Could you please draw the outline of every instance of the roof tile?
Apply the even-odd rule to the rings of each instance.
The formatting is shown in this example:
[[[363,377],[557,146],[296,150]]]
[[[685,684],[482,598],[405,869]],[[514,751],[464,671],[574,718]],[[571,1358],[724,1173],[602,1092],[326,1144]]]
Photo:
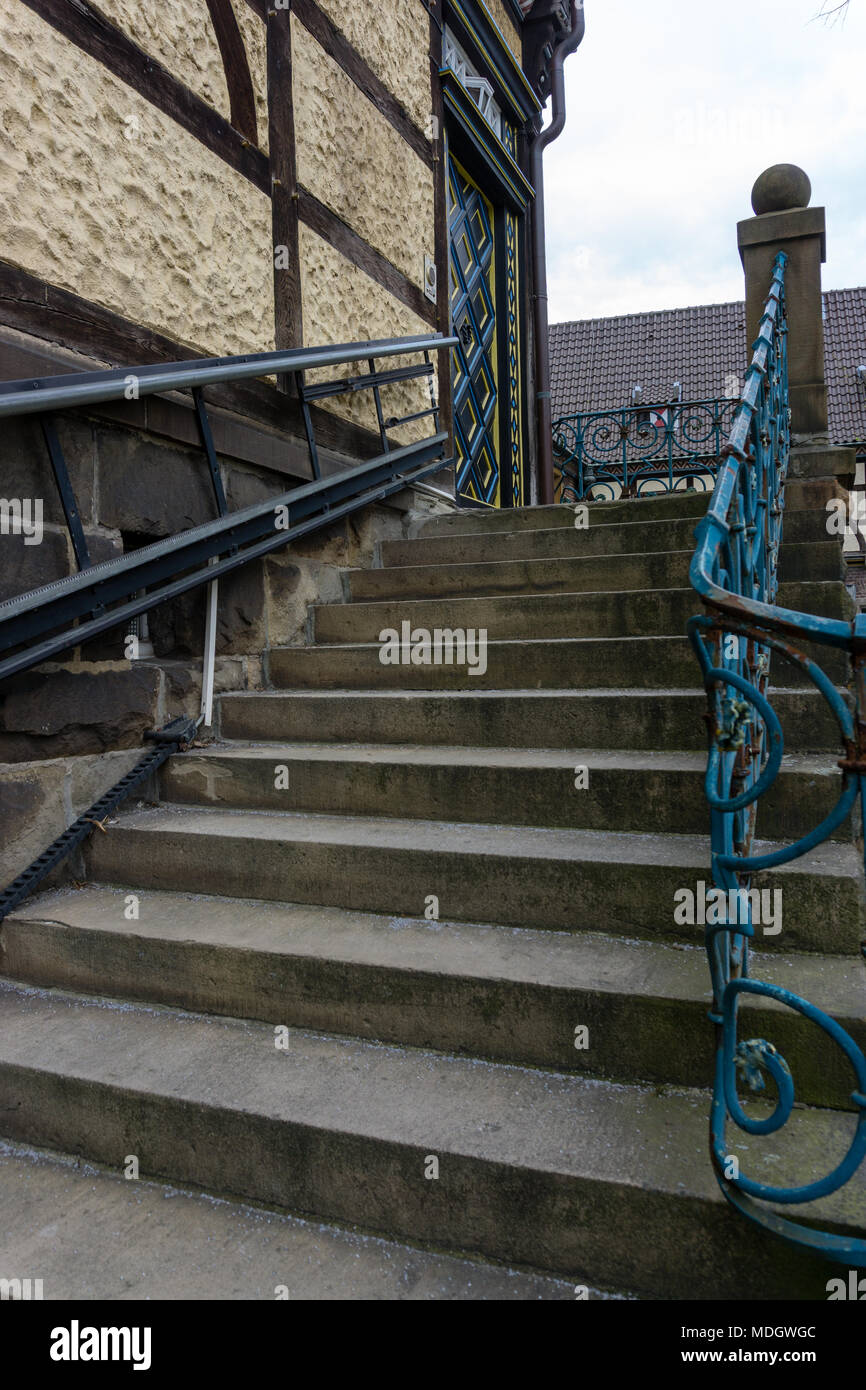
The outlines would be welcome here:
[[[554,418],[579,411],[620,408],[630,403],[633,386],[641,385],[643,404],[660,404],[672,398],[674,382],[681,382],[683,400],[717,399],[726,396],[733,375],[742,387],[747,358],[744,302],[739,302],[559,323],[550,325],[551,388]],[[866,383],[855,370],[866,365],[866,287],[824,291],[825,360],[831,438],[838,443],[866,442]]]

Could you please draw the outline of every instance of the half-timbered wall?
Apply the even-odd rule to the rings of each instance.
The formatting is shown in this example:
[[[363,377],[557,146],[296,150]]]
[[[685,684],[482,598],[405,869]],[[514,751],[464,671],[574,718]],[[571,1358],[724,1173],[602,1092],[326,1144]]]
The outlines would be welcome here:
[[[0,159],[0,361],[5,377],[18,371],[3,325],[97,361],[129,363],[200,354],[217,355],[449,328],[440,78],[443,0],[105,0],[0,0],[0,119],[7,136]],[[512,0],[475,0],[519,62],[521,37]],[[330,401],[322,409],[370,430],[371,402]],[[385,407],[396,414],[428,404],[417,384],[392,393]],[[335,432],[332,442],[343,453],[369,454],[367,439]],[[436,302],[425,296],[425,257],[434,260],[440,280]],[[266,462],[268,448],[245,436],[244,458]],[[438,390],[448,418],[448,372],[440,370]],[[20,375],[51,368],[22,358]],[[172,435],[171,411],[162,422]]]
[[[437,6],[410,0],[345,5],[334,0],[100,0],[1,0],[0,117],[9,138],[0,157],[0,323],[104,362],[131,362],[199,353],[213,355],[447,328],[447,310],[424,295],[425,256],[436,257],[436,218],[441,216],[440,166],[433,86]],[[415,388],[394,394],[393,412],[422,405]],[[330,409],[370,426],[368,415],[331,402]]]
[[[99,363],[118,365],[449,330],[449,250],[445,179],[447,112],[441,75],[443,29],[450,0],[78,0],[0,0],[0,377],[36,377]],[[127,661],[120,631],[109,633],[65,662],[7,681],[0,701],[0,880],[17,871],[139,756],[143,730],[198,707],[204,595],[194,593],[151,614],[152,660]],[[97,561],[214,515],[192,409],[180,398],[154,397],[60,416],[58,427],[91,557]],[[266,563],[247,566],[220,584],[217,689],[259,688],[269,647],[302,640],[308,604],[339,598],[341,567],[368,562],[377,539],[406,533],[414,511],[442,504],[419,495],[366,513]],[[310,474],[297,403],[272,382],[218,387],[208,391],[212,431],[230,507],[242,506]],[[0,600],[65,575],[75,564],[36,419],[9,421],[0,444],[5,493],[45,499],[45,532],[39,547],[4,535]],[[313,406],[322,467],[328,472],[380,451],[368,403],[357,398]],[[514,1],[460,0],[460,10],[479,18],[494,49],[501,39],[520,62]],[[385,413],[424,408],[430,401],[417,382],[393,392]],[[437,363],[443,424],[451,425],[449,354]],[[439,286],[433,302],[425,293],[425,256],[435,260]],[[406,439],[430,429],[423,421],[404,427]]]
[[[22,0],[4,0],[0,50],[0,120],[6,134],[0,153],[0,252],[5,262],[208,355],[262,349],[273,345],[273,281],[270,250],[271,199],[263,191],[93,54],[77,45]],[[138,4],[107,0],[106,8],[158,57],[167,60],[179,82],[189,81],[200,100],[227,106],[225,76],[205,5],[197,0],[173,0],[172,5],[145,7],[147,22],[138,16]]]

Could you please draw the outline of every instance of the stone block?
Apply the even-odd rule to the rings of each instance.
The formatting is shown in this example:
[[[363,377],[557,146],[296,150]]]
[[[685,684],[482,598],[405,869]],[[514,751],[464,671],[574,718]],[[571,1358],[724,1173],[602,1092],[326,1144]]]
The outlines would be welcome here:
[[[0,437],[0,495],[6,498],[42,499],[44,523],[65,524],[65,519],[41,426],[37,415],[6,419]],[[73,416],[60,416],[56,418],[57,432],[81,520],[85,524],[93,519],[94,465],[94,430],[89,421]]]
[[[141,745],[144,732],[158,722],[161,675],[157,667],[117,662],[76,668],[42,667],[8,681],[0,710],[0,733],[12,737],[17,759],[27,755],[33,758],[89,753]]]
[[[85,528],[85,535],[92,564],[97,564],[120,557],[124,552],[122,539],[118,532]]]
[[[103,526],[155,537],[170,535],[213,519],[217,514],[210,476],[203,454],[159,443],[153,437],[123,430],[101,428],[96,431],[99,490],[99,520]]]
[[[64,577],[69,573],[69,549],[66,531],[52,525],[45,528],[39,544],[28,544],[26,535],[18,534],[0,535],[0,602]]]
[[[216,648],[219,653],[260,653],[267,644],[267,630],[263,567],[261,562],[253,562],[226,575],[219,581],[218,602],[218,627]]]
[[[18,765],[0,764],[0,887],[5,886],[44,852],[55,838],[121,779],[140,760],[146,749],[136,748],[97,755],[46,760]],[[68,878],[81,870],[78,854],[74,853],[44,881],[45,885]],[[144,795],[147,788],[143,786],[138,796]]]
[[[343,599],[341,569],[336,565],[287,554],[269,558],[266,569],[269,645],[290,645],[304,640],[308,610],[313,603],[341,603]]]
[[[281,477],[223,465],[223,477],[229,511],[236,511],[280,495],[285,489],[286,480]]]
[[[18,767],[7,764],[0,765],[0,887],[4,887],[30,864],[66,826],[63,798],[65,766],[53,761],[42,765]]]
[[[823,446],[792,447],[789,466],[789,477],[801,479],[838,477],[843,480],[849,478],[853,481],[856,469],[856,450],[852,448]]]

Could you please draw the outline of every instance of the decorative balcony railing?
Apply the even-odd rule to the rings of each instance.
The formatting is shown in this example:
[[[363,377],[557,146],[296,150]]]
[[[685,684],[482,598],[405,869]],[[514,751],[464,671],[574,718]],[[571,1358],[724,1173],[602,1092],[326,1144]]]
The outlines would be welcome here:
[[[862,816],[866,783],[866,622],[825,619],[775,606],[790,434],[785,307],[785,253],[778,255],[754,353],[707,513],[698,526],[690,577],[708,612],[691,620],[688,634],[701,665],[708,697],[711,738],[705,787],[711,810],[712,874],[719,906],[717,922],[706,929],[717,1043],[710,1149],[718,1182],[727,1199],[748,1218],[799,1247],[851,1266],[866,1267],[866,1241],[818,1229],[814,1209],[804,1211],[808,1225],[792,1219],[778,1210],[810,1203],[840,1190],[853,1177],[866,1155],[866,1057],[850,1035],[825,1012],[783,987],[750,977],[749,948],[757,924],[751,876],[784,865],[816,848],[850,817],[859,797]],[[725,1134],[729,1121],[747,1135],[771,1135],[790,1120],[796,1098],[795,1079],[782,1053],[764,1037],[738,1041],[739,1005],[743,999],[785,1006],[824,1031],[851,1064],[851,1141],[842,1158],[827,1155],[827,1174],[792,1188],[760,1181],[740,1172]],[[783,757],[782,729],[767,694],[771,651],[800,668],[820,691],[838,723],[842,747],[840,796],[833,810],[806,836],[770,853],[754,853],[756,805],[778,775]],[[851,659],[853,710],[821,668],[797,648],[802,641],[844,650]],[[737,1086],[764,1095],[768,1077],[775,1087],[775,1104],[746,1109]]]
[[[568,504],[589,499],[607,500],[649,492],[682,489],[711,490],[739,402],[734,398],[578,413],[561,417],[553,425],[554,465],[558,500]]]

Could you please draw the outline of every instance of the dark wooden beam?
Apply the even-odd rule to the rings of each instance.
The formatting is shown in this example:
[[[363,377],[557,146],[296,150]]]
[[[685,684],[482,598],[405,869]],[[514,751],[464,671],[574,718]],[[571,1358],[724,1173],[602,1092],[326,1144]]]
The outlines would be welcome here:
[[[67,315],[62,322],[57,321],[55,296],[66,294],[27,277],[16,286],[5,283],[7,268],[0,263],[0,380],[16,380],[98,369],[104,361],[132,367],[142,362],[189,360],[191,350],[67,294]],[[218,451],[268,470],[307,476],[306,465],[297,463],[299,447],[307,457],[300,405],[261,381],[247,381],[206,388],[204,395],[213,408],[212,427]],[[198,448],[200,443],[190,401],[177,393],[95,406],[87,413]],[[378,434],[346,421],[329,410],[314,405],[310,407],[320,453],[364,460],[381,452]],[[151,348],[147,355],[126,350],[113,356],[109,348],[133,343]],[[103,324],[98,347],[92,328],[101,319]],[[70,362],[68,352],[80,354],[82,361]],[[3,332],[4,325],[14,328],[15,332]]]
[[[435,326],[437,316],[436,307],[424,296],[423,291],[339,217],[301,185],[298,191],[298,212],[301,220],[354,264],[428,323]]]
[[[113,311],[53,285],[23,270],[0,261],[0,323],[40,340],[115,366],[190,360],[202,356],[201,352],[130,320]],[[285,405],[274,389],[254,380],[218,389],[227,391],[223,403],[280,427],[285,421]]]
[[[242,135],[254,145],[259,146],[253,85],[243,38],[230,0],[206,0],[223,63],[230,103],[231,123]]]
[[[270,193],[270,178],[267,157],[217,112],[170,73],[164,67],[85,0],[23,0],[36,14],[194,136],[199,141],[265,193]]]
[[[291,13],[290,8],[270,9],[267,18],[267,56],[270,166],[272,182],[272,211],[275,323],[275,344],[278,349],[303,346],[303,322],[298,225],[298,199],[292,71]]]
[[[267,23],[267,12],[268,8],[266,0],[245,0],[250,7],[259,17],[263,23]]]
[[[314,0],[292,0],[292,7],[298,18],[319,43],[410,146],[428,168],[432,167],[432,156],[429,141],[408,114],[405,108],[361,57]]]

